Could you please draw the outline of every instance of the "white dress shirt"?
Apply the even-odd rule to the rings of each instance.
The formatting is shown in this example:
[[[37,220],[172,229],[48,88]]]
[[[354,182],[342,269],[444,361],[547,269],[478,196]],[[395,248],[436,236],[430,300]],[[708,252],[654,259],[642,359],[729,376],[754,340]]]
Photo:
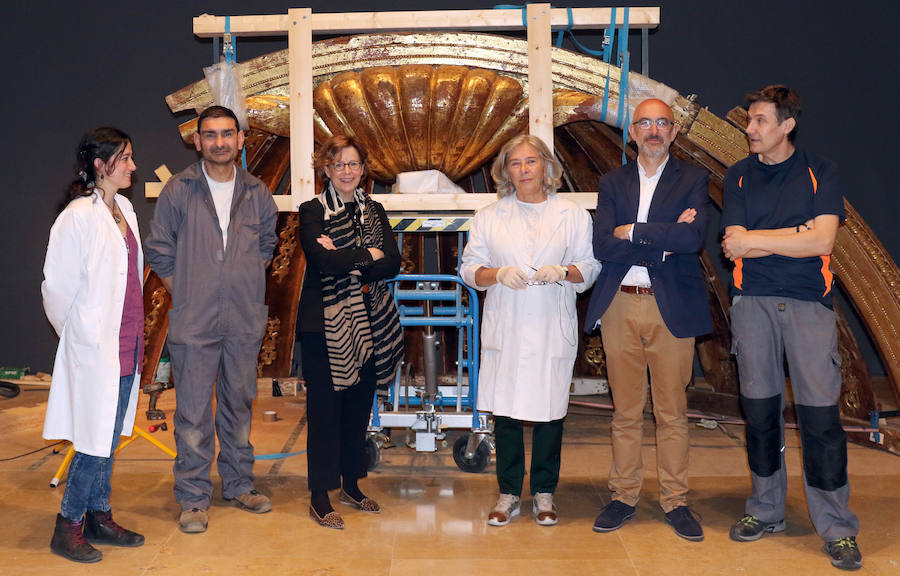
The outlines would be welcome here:
[[[647,222],[651,202],[660,177],[664,170],[669,159],[668,153],[663,161],[652,176],[648,176],[640,162],[637,161],[640,186],[640,198],[636,222],[643,223]],[[622,286],[633,286],[650,287],[651,283],[648,272],[646,267],[636,265],[631,267],[621,282]],[[633,234],[634,226],[629,231],[629,239],[633,241]]]

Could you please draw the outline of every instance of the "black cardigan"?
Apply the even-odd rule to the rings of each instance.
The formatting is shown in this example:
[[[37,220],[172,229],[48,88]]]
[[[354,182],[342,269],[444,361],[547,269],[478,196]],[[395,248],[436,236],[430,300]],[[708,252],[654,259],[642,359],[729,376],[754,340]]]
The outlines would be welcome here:
[[[300,299],[296,329],[298,337],[301,332],[324,332],[321,275],[325,274],[334,276],[345,275],[357,269],[361,272],[360,282],[365,283],[394,277],[400,271],[401,257],[385,211],[379,203],[375,203],[376,212],[384,231],[383,244],[380,248],[384,253],[384,258],[375,262],[367,248],[351,248],[335,250],[329,250],[321,246],[316,239],[324,233],[324,208],[318,199],[312,199],[302,204],[299,209],[299,233],[301,245],[306,257],[306,269]]]

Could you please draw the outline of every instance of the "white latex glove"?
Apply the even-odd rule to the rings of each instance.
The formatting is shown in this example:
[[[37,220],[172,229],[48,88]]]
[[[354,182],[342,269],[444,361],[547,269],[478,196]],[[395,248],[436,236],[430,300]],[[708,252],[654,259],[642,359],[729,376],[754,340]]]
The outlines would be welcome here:
[[[503,285],[512,289],[524,289],[529,279],[526,273],[516,266],[504,266],[499,268],[496,275],[497,281]]]
[[[535,273],[533,279],[535,282],[554,283],[562,281],[566,276],[567,269],[561,265],[543,265]]]

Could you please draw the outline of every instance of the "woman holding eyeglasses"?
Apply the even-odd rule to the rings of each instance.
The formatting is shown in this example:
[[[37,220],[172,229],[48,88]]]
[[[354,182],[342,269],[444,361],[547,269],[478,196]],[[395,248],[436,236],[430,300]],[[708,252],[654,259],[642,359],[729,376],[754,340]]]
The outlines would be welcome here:
[[[493,413],[499,499],[487,518],[489,526],[504,526],[519,513],[525,466],[523,421],[534,422],[530,482],[535,520],[540,526],[557,524],[557,510],[552,499],[559,477],[563,420],[567,412],[569,388],[578,346],[578,324],[575,303],[576,293],[589,289],[599,271],[599,263],[593,258],[591,219],[586,211],[557,193],[563,169],[540,138],[523,134],[506,143],[493,164],[492,173],[500,200],[476,213],[464,253],[461,274],[467,284],[486,292],[481,335],[481,358],[477,409]]]
[[[322,193],[299,207],[300,240],[307,262],[298,315],[297,334],[300,342],[303,371],[307,386],[308,442],[308,482],[311,493],[310,516],[324,527],[343,529],[343,519],[332,507],[327,491],[340,488],[340,502],[367,513],[380,513],[380,505],[361,491],[357,481],[367,475],[366,431],[376,387],[386,387],[393,379],[404,352],[399,318],[385,280],[399,273],[400,255],[383,207],[364,192],[360,185],[366,175],[366,152],[359,142],[348,136],[333,136],[315,153],[314,166],[326,185]]]

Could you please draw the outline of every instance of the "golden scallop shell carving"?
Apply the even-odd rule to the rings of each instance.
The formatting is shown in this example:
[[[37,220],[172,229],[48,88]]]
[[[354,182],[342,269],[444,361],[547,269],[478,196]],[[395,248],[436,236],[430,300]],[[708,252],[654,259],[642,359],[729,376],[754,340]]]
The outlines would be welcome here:
[[[453,65],[436,66],[412,64],[397,66],[380,66],[359,71],[347,71],[319,84],[314,91],[314,106],[322,124],[317,123],[316,140],[338,133],[355,135],[370,152],[369,168],[375,178],[382,181],[392,181],[401,172],[430,169],[440,170],[454,181],[493,156],[507,139],[527,128],[527,107],[522,106],[524,89],[518,80],[484,69]]]

